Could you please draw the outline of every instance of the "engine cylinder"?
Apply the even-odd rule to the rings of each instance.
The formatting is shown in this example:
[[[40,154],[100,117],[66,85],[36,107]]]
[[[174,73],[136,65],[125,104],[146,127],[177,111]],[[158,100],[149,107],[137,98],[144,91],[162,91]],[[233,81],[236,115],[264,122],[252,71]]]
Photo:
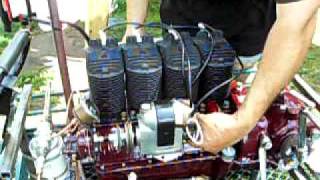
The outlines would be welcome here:
[[[164,40],[159,43],[160,51],[164,60],[164,95],[163,93],[165,99],[182,98],[187,98],[187,94],[185,82],[188,76],[188,57],[189,57],[191,68],[191,75],[193,80],[199,71],[201,65],[200,62],[200,55],[198,49],[194,45],[191,37],[189,33],[183,32],[181,34],[183,40],[185,44],[185,60],[184,71],[185,77],[183,77],[182,70],[183,72],[182,63],[182,48],[180,44],[179,40],[175,40],[171,35],[166,36]],[[198,87],[199,83],[198,82],[193,85],[192,92],[193,100],[197,100],[198,91]]]
[[[101,122],[108,122],[113,120],[111,119],[117,118],[125,106],[125,97],[124,93],[125,89],[124,76],[124,68],[121,50],[117,43],[113,38],[108,38],[106,43],[106,47],[102,47],[101,42],[99,41],[91,41],[88,48],[87,53],[87,68],[89,80],[89,83],[92,95],[92,98],[98,109],[100,116]]]
[[[128,37],[126,45],[123,47],[124,51],[124,55],[126,64],[126,72],[127,92],[127,96],[129,108],[132,109],[138,110],[141,104],[146,103],[150,103],[158,100],[160,96],[161,89],[162,69],[162,64],[161,57],[155,44],[154,45],[153,37],[149,36],[142,36],[142,42],[138,43],[135,37]]]
[[[218,31],[213,32],[212,36],[214,40],[214,44],[210,44],[212,43],[206,32],[201,31],[197,33],[196,38],[195,36],[194,41],[201,53],[202,59],[204,62],[210,53],[211,47],[213,45],[213,52],[206,68],[202,74],[200,81],[201,81],[200,94],[202,96],[213,88],[219,85],[227,80],[232,77],[232,71],[234,63],[236,57],[235,52],[229,43],[224,39],[222,31],[216,30]],[[209,99],[213,100],[222,101],[227,96],[230,84],[228,84],[218,90],[211,95]]]

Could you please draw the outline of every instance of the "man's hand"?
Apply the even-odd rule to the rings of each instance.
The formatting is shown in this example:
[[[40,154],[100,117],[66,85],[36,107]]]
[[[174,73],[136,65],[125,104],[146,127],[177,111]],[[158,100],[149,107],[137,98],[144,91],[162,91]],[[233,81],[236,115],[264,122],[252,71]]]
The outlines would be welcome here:
[[[143,24],[147,16],[148,4],[148,0],[127,0],[127,22],[134,22],[138,23]],[[136,29],[135,26],[131,25],[127,25],[126,33],[125,34],[122,40],[122,42],[125,42],[127,36],[140,36],[144,34],[144,32],[143,28]]]
[[[196,116],[202,128],[204,139],[204,143],[200,147],[204,150],[215,154],[223,149],[232,145],[238,142],[244,136],[248,133],[249,129],[242,125],[238,118],[236,114],[232,115],[220,113],[214,113],[212,114],[206,114],[208,115],[201,114],[197,114]]]
[[[132,25],[128,25],[124,36],[123,35],[122,42],[124,43],[126,42],[126,38],[129,36],[133,36],[140,37],[144,35],[144,29],[142,28],[137,28]]]

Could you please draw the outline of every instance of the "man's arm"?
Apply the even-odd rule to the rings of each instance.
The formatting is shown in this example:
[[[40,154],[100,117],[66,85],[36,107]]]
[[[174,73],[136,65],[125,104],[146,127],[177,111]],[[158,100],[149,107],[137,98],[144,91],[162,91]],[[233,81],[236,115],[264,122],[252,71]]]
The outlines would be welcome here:
[[[248,126],[247,130],[251,130],[262,116],[274,99],[280,92],[292,79],[294,75],[302,65],[311,43],[315,28],[316,20],[316,11],[319,6],[319,0],[303,0],[299,2],[277,5],[277,19],[270,33],[266,43],[263,55],[263,59],[250,91],[244,103],[238,112],[238,118]]]
[[[148,0],[127,0],[127,22],[129,22],[144,23],[147,16],[148,2]],[[126,32],[124,38],[127,36],[130,36],[138,34],[143,34],[143,30],[142,28],[138,29],[134,28],[136,27],[132,25],[127,25]]]
[[[222,114],[198,115],[199,122],[201,123],[204,133],[204,144],[201,146],[206,150],[215,153],[235,143],[250,132],[256,125],[257,121],[261,118],[274,99],[279,93],[291,80],[302,64],[310,45],[315,26],[316,12],[320,4],[320,0],[301,0],[303,1],[284,4],[277,4],[278,17],[268,37],[263,54],[263,59],[249,93],[244,103],[237,112],[233,116]]]

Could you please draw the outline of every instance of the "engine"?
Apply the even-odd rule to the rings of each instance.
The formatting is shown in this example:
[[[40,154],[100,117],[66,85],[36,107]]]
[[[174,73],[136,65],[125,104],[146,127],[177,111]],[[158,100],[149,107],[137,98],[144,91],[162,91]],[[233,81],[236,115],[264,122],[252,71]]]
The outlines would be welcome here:
[[[125,179],[129,177],[136,177],[143,179],[181,178],[194,176],[205,175],[215,178],[222,178],[230,171],[246,167],[256,169],[259,165],[259,161],[266,161],[266,166],[275,167],[280,163],[284,169],[290,169],[293,160],[302,159],[303,147],[308,147],[307,138],[311,138],[315,133],[313,124],[301,118],[305,107],[304,103],[298,98],[287,91],[282,92],[261,120],[248,136],[234,146],[227,148],[217,155],[210,154],[188,144],[191,136],[197,138],[200,127],[195,124],[184,124],[189,114],[193,111],[183,99],[192,98],[192,102],[196,103],[206,93],[232,77],[232,70],[237,55],[225,39],[221,31],[212,32],[213,44],[207,32],[201,31],[193,38],[187,33],[181,33],[181,40],[169,34],[160,42],[154,42],[153,37],[145,36],[140,43],[133,37],[128,37],[126,44],[119,45],[114,39],[107,39],[105,47],[98,41],[91,41],[87,53],[87,68],[91,93],[90,99],[95,105],[99,119],[99,123],[93,123],[75,135],[71,135],[65,139],[66,147],[65,153],[70,154],[76,153],[81,164],[82,172],[87,179]],[[234,113],[241,104],[248,90],[241,84],[234,81],[230,81],[208,97],[196,110],[205,113],[219,112]],[[192,94],[187,90],[188,78],[194,79],[198,76],[198,80],[191,83]],[[305,131],[306,137],[301,138],[300,133]],[[296,159],[292,158],[295,153],[299,155]],[[208,64],[203,67],[207,58]]]
[[[237,55],[225,39],[221,31],[211,29],[212,33],[199,27],[201,29],[194,38],[187,33],[179,33],[170,28],[164,39],[157,42],[150,36],[144,36],[139,43],[135,37],[128,37],[126,44],[119,44],[114,38],[107,38],[105,45],[99,40],[90,40],[87,52],[87,71],[90,88],[90,93],[72,93],[67,104],[68,113],[67,125],[61,127],[54,123],[51,114],[51,86],[49,82],[44,98],[43,117],[37,121],[36,128],[25,131],[24,123],[32,93],[32,85],[25,85],[20,92],[13,87],[25,58],[30,40],[28,31],[19,32],[1,57],[0,70],[0,119],[7,118],[6,122],[2,124],[2,132],[0,175],[2,179],[123,179],[173,179],[204,175],[216,179],[243,179],[243,174],[236,178],[230,178],[229,174],[238,170],[251,170],[250,179],[280,179],[276,177],[267,177],[267,168],[288,172],[293,179],[299,179],[303,176],[307,179],[318,179],[317,175],[308,165],[306,158],[311,159],[316,146],[320,141],[320,130],[319,96],[299,75],[295,76],[295,82],[303,94],[289,87],[282,91],[249,134],[236,144],[226,148],[217,154],[211,154],[190,145],[190,141],[196,144],[203,140],[202,127],[192,117],[195,112],[208,113],[220,112],[233,113],[241,106],[247,94],[248,88],[238,81],[231,72]],[[77,99],[72,109],[71,99]]]

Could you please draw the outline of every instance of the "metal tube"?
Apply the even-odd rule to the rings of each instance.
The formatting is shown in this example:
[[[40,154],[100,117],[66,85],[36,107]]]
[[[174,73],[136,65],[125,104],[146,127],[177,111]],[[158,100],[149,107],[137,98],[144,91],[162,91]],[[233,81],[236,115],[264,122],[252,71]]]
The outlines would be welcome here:
[[[300,113],[299,120],[299,136],[298,147],[300,148],[304,148],[306,145],[306,139],[307,123],[307,117],[305,112],[304,111]]]
[[[33,111],[28,111],[30,112],[26,115],[29,116],[33,116],[42,115],[44,113],[43,110],[35,110]],[[51,109],[50,112],[51,113],[56,113],[65,112],[66,110],[66,108],[53,108],[55,109]]]
[[[31,22],[33,14],[32,15],[32,10],[30,2],[30,0],[26,0],[27,11],[28,17],[28,21],[30,21]]]
[[[44,118],[43,120],[48,122],[51,123],[52,123],[51,118],[51,110],[50,112],[51,108],[51,83],[49,83],[47,88],[46,91],[44,103],[43,114],[43,118]]]
[[[320,95],[299,75],[298,74],[294,76],[294,81],[293,81],[297,86],[299,89],[301,91],[308,97],[316,103],[318,111],[319,109],[320,111]]]
[[[30,40],[30,32],[27,30],[22,30],[15,34],[15,35],[10,44],[8,45],[0,56],[0,80],[7,74],[9,73],[11,69],[15,64],[21,54],[29,42]]]
[[[50,13],[51,24],[54,37],[55,44],[59,65],[60,73],[62,81],[66,105],[68,102],[68,100],[71,94],[71,88],[68,70],[66,56],[63,37],[62,29],[62,25],[60,21],[59,16],[56,0],[48,0],[48,5]],[[73,117],[72,116],[71,110],[69,113],[68,111],[69,118]],[[73,109],[73,103],[71,100],[70,109]]]
[[[299,124],[299,131],[298,148],[298,158],[299,162],[303,162],[305,160],[307,153],[307,119],[306,110],[302,110],[304,111],[300,112],[298,126]]]
[[[316,127],[320,130],[320,118],[316,115],[318,114],[316,114],[311,111],[307,109],[305,110],[304,111],[304,112],[308,119],[313,122]]]
[[[32,96],[33,101],[35,99],[44,98],[45,96],[45,94],[36,94]],[[51,92],[51,97],[63,96],[65,94],[62,92],[53,92],[52,94]],[[84,93],[89,92],[89,89],[85,89],[81,90],[77,91],[77,92]]]
[[[265,151],[264,147],[259,147],[258,153],[259,155],[259,167],[260,179],[263,180],[267,180],[267,162],[266,158],[267,160],[266,149]]]

